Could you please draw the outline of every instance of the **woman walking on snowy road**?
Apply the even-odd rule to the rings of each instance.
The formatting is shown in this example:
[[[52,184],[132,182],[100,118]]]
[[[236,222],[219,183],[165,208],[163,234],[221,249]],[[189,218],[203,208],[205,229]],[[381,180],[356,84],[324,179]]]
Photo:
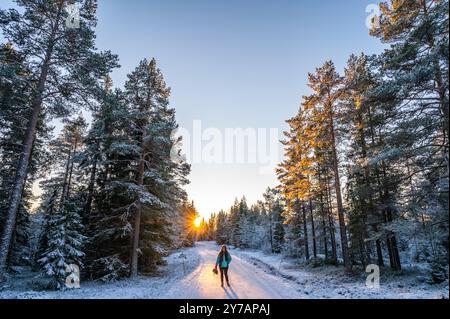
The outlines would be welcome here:
[[[216,272],[217,270],[218,265],[219,265],[221,281],[221,287],[225,286],[224,285],[223,280],[225,275],[225,278],[228,286],[230,286],[228,275],[228,271],[232,258],[225,245],[223,245],[217,257],[215,266]]]

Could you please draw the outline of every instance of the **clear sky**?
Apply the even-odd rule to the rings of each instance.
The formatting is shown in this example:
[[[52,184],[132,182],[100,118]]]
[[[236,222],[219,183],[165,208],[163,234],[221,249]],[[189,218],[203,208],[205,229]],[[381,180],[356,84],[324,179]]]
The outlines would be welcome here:
[[[128,73],[144,58],[155,57],[172,91],[171,104],[176,108],[178,121],[181,127],[192,130],[194,120],[201,120],[202,127],[226,128],[277,128],[281,131],[286,128],[285,120],[293,116],[297,111],[302,95],[308,94],[307,74],[330,58],[341,72],[350,53],[376,53],[381,51],[382,45],[378,40],[369,36],[366,24],[366,6],[377,1],[363,0],[330,0],[324,1],[278,0],[99,0],[97,36],[98,49],[108,49],[119,55],[122,68],[112,74],[116,86],[122,86]],[[203,216],[230,206],[235,198],[245,195],[250,203],[254,203],[268,186],[275,186],[277,182],[275,174],[261,174],[259,164],[210,164],[201,162],[192,165],[191,182],[187,189],[190,196]],[[11,0],[0,0],[0,7],[11,7]]]

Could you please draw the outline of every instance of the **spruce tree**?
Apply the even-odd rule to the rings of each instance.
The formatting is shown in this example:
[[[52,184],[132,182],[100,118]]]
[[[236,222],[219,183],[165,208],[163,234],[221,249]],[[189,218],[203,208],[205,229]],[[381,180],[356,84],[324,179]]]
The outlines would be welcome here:
[[[27,85],[29,77],[23,56],[13,49],[11,44],[5,44],[0,49],[0,160],[2,164],[0,168],[0,211],[5,212],[8,208],[8,203],[14,184],[14,174],[10,173],[17,170],[22,150],[21,142],[26,134],[23,128],[23,120],[29,117],[31,113],[27,105],[32,91]],[[45,123],[45,116],[42,115],[39,121],[37,134],[33,149],[34,156],[29,166],[27,179],[22,193],[22,197],[8,257],[8,266],[22,266],[31,264],[30,237],[30,214],[32,198],[32,184],[43,175],[43,171],[48,168],[47,160],[49,155],[46,146],[49,136],[49,128]],[[0,217],[0,233],[5,225],[4,213]]]
[[[66,24],[68,13],[66,9],[67,1],[16,0],[17,5],[23,9],[23,14],[14,9],[0,11],[0,25],[3,35],[24,58],[30,74],[29,84],[34,88],[34,93],[27,104],[31,111],[30,115],[27,119],[21,154],[17,167],[0,242],[0,277],[4,274],[7,257],[15,228],[17,215],[22,197],[22,193],[27,179],[27,175],[39,120],[43,113],[54,115],[66,114],[73,108],[74,102],[87,101],[93,90],[97,85],[98,78],[107,74],[111,68],[116,66],[116,58],[109,53],[96,53],[94,45],[95,35],[93,29],[96,23],[95,13],[96,7],[96,1],[87,1],[75,0],[70,3],[80,7],[80,28],[74,29]]]
[[[85,254],[82,250],[83,243],[85,238],[82,234],[82,228],[81,219],[77,207],[72,203],[66,200],[65,204],[56,211],[47,216],[45,232],[47,239],[44,251],[39,260],[45,274],[51,278],[52,287],[56,289],[64,289],[67,276],[71,274],[66,271],[70,265],[75,265],[81,269],[83,265],[82,259]]]
[[[166,86],[161,71],[157,68],[155,59],[141,61],[136,69],[128,76],[128,80],[125,85],[125,96],[130,110],[131,130],[131,142],[137,152],[134,183],[129,186],[135,194],[133,205],[132,241],[130,270],[132,278],[138,274],[139,255],[143,254],[143,263],[147,269],[153,268],[167,252],[171,245],[172,217],[176,207],[185,197],[185,193],[180,186],[187,183],[186,176],[189,171],[189,166],[182,161],[174,160],[171,151],[177,142],[172,135],[177,128],[174,110],[169,107],[169,101],[170,89]]]
[[[215,241],[220,245],[229,243],[230,240],[229,237],[230,232],[229,231],[228,217],[225,211],[221,210],[217,215],[215,229],[216,227]]]
[[[378,24],[374,25],[371,34],[379,38],[390,47],[379,57],[379,71],[384,80],[373,93],[373,99],[378,100],[390,105],[392,117],[388,117],[389,125],[395,127],[384,139],[384,147],[379,156],[383,161],[380,174],[382,178],[389,174],[389,168],[393,167],[397,168],[399,189],[389,191],[385,184],[384,195],[385,201],[395,202],[396,195],[408,198],[405,208],[415,220],[416,225],[424,230],[420,240],[424,243],[424,250],[433,252],[433,257],[429,259],[430,264],[448,254],[448,186],[449,170],[448,149],[449,103],[448,60],[448,1],[419,0],[421,1],[389,1],[380,5],[381,15]],[[394,268],[401,269],[396,257],[396,241],[393,236],[389,246],[390,256],[394,257]],[[392,222],[399,213],[391,204],[385,214],[385,218],[388,223]]]

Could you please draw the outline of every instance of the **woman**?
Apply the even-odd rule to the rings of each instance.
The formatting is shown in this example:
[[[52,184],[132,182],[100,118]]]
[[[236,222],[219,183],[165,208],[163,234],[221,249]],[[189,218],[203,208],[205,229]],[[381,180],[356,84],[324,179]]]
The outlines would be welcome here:
[[[225,245],[223,245],[218,255],[216,261],[215,268],[217,271],[217,266],[219,265],[221,280],[221,287],[224,287],[223,280],[224,275],[228,286],[230,286],[228,275],[228,269],[232,258]]]

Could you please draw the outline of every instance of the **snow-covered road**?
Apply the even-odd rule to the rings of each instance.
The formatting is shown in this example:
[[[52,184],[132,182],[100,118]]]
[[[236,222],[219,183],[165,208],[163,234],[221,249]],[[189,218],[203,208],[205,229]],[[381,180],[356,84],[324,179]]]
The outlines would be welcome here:
[[[291,298],[297,294],[293,285],[289,285],[280,278],[269,274],[263,271],[258,267],[235,254],[231,251],[233,259],[229,271],[229,275],[231,287],[220,287],[220,275],[216,275],[212,272],[219,249],[219,246],[212,242],[198,242],[194,248],[194,252],[199,254],[200,258],[198,267],[177,285],[168,291],[166,298],[185,298],[192,299],[215,298],[238,299],[242,298],[263,299]]]
[[[432,286],[425,283],[419,283],[415,272],[407,269],[404,276],[391,275],[383,269],[380,289],[370,289],[366,287],[364,274],[351,277],[345,276],[341,268],[330,266],[320,267],[313,269],[304,267],[279,255],[264,254],[260,251],[229,248],[233,258],[229,272],[231,287],[220,287],[220,276],[212,273],[219,247],[215,242],[196,242],[194,247],[179,249],[166,258],[167,264],[152,276],[140,276],[135,279],[120,280],[112,283],[90,282],[81,282],[81,288],[63,291],[33,291],[33,278],[40,275],[23,273],[22,279],[16,278],[15,285],[0,286],[0,299],[114,299],[118,298],[133,299],[204,299],[271,299],[336,298],[340,299],[367,298],[448,298],[448,282],[437,286]]]

